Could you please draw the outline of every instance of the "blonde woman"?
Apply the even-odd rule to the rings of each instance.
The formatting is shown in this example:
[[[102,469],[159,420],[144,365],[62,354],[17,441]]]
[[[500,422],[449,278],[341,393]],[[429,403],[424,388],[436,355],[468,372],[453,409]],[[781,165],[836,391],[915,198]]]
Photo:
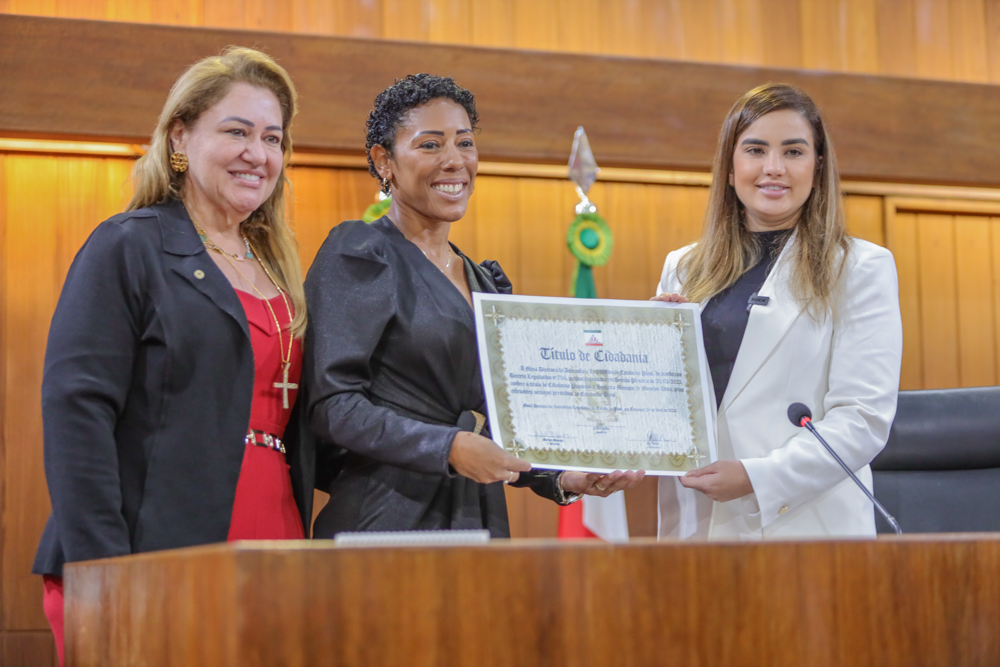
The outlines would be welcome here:
[[[283,218],[285,170],[292,148],[289,126],[296,110],[296,93],[287,73],[266,55],[250,49],[234,48],[196,63],[174,83],[148,149],[134,168],[135,194],[126,211],[100,224],[79,252],[70,269],[51,324],[42,387],[45,467],[53,510],[38,549],[33,571],[45,576],[45,606],[62,657],[62,568],[64,563],[235,539],[304,537],[311,511],[311,472],[291,443],[283,442],[301,367],[300,341],[307,319],[296,246]]]
[[[747,92],[731,109],[720,133],[703,236],[698,243],[667,255],[656,299],[700,303],[705,342],[717,405],[717,429],[720,460],[680,478],[664,478],[660,483],[660,536],[681,538],[738,539],[838,536],[875,536],[874,511],[870,502],[808,431],[792,425],[785,413],[793,401],[811,406],[815,425],[864,483],[871,487],[870,461],[884,447],[895,412],[901,360],[902,337],[895,266],[890,251],[846,234],[834,149],[815,105],[806,93],[787,84],[769,84]]]

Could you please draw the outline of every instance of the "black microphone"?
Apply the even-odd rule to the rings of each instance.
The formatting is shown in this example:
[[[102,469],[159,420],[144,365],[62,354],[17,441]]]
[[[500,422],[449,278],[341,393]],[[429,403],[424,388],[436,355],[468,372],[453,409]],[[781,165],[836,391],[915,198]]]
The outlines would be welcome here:
[[[811,422],[811,410],[804,403],[794,403],[789,406],[787,414],[790,420],[795,426],[804,427],[812,433],[833,457],[855,483],[873,503],[897,534],[903,534],[896,519],[889,514],[868,489],[856,476],[840,457],[817,431]]]

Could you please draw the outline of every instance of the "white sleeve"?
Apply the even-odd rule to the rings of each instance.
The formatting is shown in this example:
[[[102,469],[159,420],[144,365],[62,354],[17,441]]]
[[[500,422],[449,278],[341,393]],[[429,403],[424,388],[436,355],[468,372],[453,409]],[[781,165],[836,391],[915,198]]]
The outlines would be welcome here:
[[[680,260],[694,245],[690,245],[683,248],[670,252],[666,257],[660,280],[657,286],[656,293],[657,296],[664,293],[681,293],[682,286],[677,274],[677,268]]]
[[[828,389],[823,399],[823,415],[813,425],[852,470],[857,471],[869,464],[885,445],[896,409],[902,353],[902,331],[896,270],[892,254],[886,250],[872,248],[848,267],[845,298],[834,326],[830,352]],[[809,501],[846,479],[847,475],[830,456],[817,457],[815,436],[804,430],[765,457],[742,460],[752,483],[761,512],[762,527],[777,519],[782,506],[793,508]]]

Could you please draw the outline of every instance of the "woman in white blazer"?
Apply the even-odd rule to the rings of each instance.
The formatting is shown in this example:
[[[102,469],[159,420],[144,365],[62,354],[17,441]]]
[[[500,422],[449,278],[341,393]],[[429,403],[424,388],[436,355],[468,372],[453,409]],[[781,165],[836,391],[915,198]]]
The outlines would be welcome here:
[[[812,408],[814,425],[864,483],[871,487],[870,462],[885,444],[895,412],[901,360],[902,337],[895,266],[890,251],[846,234],[834,149],[814,103],[802,90],[783,84],[769,84],[750,91],[734,105],[723,126],[716,155],[704,231],[700,242],[668,254],[655,299],[700,302],[705,341],[717,403],[716,419],[719,460],[680,478],[660,479],[660,537],[756,540],[760,539],[875,535],[874,507],[810,433],[790,423],[786,409],[797,401]]]

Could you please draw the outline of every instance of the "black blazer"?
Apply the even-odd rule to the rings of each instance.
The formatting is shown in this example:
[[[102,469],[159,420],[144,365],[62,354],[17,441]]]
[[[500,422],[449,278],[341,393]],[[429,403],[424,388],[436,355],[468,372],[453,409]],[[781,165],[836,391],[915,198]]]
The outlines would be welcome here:
[[[115,216],[98,226],[74,259],[54,314],[48,338],[42,388],[45,469],[53,510],[42,537],[33,568],[34,573],[60,575],[64,563],[227,540],[251,407],[255,365],[246,316],[234,289],[207,253],[182,203],[173,201]],[[293,483],[307,537],[311,518],[313,455],[296,442],[297,422],[293,413],[287,436]]]

